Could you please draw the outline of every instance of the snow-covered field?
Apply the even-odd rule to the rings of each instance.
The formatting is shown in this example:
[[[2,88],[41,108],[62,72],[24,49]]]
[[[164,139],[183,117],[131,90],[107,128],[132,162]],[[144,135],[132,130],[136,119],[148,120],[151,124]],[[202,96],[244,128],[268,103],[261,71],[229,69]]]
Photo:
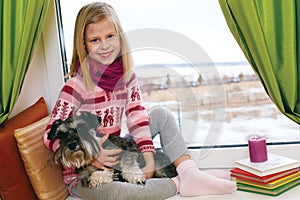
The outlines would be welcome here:
[[[266,137],[267,143],[282,142],[291,142],[300,141],[300,126],[279,112],[274,104],[270,103],[265,104],[255,105],[244,105],[236,107],[229,107],[225,108],[224,118],[218,121],[207,120],[207,115],[212,112],[211,110],[179,111],[173,111],[175,117],[180,120],[181,125],[181,129],[189,146],[214,145],[229,145],[246,144],[249,137],[255,135]],[[176,67],[172,68],[154,67],[147,67],[146,70],[143,66],[142,70],[138,70],[138,76],[149,78],[150,77],[163,77],[171,72],[175,72],[177,75],[188,76],[196,76],[198,72],[192,67]],[[228,76],[236,77],[241,73],[248,75],[255,74],[249,65],[241,65],[239,66],[216,66],[215,68],[221,77]],[[258,90],[263,92],[263,87],[260,88],[249,88],[248,94]]]
[[[229,122],[225,120],[221,123],[222,127],[219,132],[214,132],[210,131],[210,127],[215,125],[209,121],[201,120],[201,118],[197,120],[187,119],[183,118],[183,122],[182,131],[185,136],[188,143],[193,146],[204,145],[202,144],[211,145],[223,145],[242,144],[246,144],[249,137],[255,135],[261,136],[265,137],[268,143],[279,142],[283,142],[300,141],[300,126],[282,114],[278,114],[275,119],[270,115],[264,115],[252,117],[247,116],[234,118]],[[273,105],[265,105],[263,106],[257,106],[251,109],[259,109],[264,110],[268,112]],[[238,109],[246,113],[252,108],[246,107],[239,107]],[[215,138],[215,140],[208,143],[204,142],[210,137]],[[188,128],[196,126],[198,128]]]
[[[292,142],[300,141],[300,126],[282,114],[277,114],[276,118],[273,118],[270,114],[253,117],[252,118],[246,115],[244,117],[234,118],[228,122],[226,120],[214,123],[211,121],[201,119],[201,113],[199,113],[198,119],[189,117],[195,114],[188,112],[185,113],[181,113],[181,130],[188,146],[200,146],[229,145],[237,145],[246,144],[249,137],[256,135],[261,136],[266,138],[267,143]],[[275,107],[272,105],[263,105],[265,106],[247,107],[239,107],[240,110],[246,113],[254,109],[261,109],[267,112]],[[178,112],[173,112],[176,119],[178,119]],[[155,138],[155,142],[159,147],[159,139]]]

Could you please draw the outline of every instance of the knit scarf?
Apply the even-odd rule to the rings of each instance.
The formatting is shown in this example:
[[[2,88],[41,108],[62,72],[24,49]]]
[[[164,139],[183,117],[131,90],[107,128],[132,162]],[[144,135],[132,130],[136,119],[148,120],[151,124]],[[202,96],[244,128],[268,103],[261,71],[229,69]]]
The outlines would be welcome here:
[[[111,64],[107,66],[100,63],[94,60],[89,59],[91,60],[88,61],[89,65],[91,78],[94,83],[101,88],[106,91],[111,91],[123,89],[125,87],[124,74],[124,70],[122,61],[122,57],[119,57]],[[80,69],[80,63],[78,63],[77,66],[77,73]]]

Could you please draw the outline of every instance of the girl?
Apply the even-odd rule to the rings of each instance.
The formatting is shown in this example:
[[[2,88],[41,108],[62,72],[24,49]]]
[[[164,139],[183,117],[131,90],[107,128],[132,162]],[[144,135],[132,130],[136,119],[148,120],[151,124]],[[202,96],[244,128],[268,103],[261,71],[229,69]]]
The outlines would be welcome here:
[[[120,182],[113,182],[102,186],[98,189],[83,188],[78,182],[74,169],[64,169],[64,181],[67,185],[71,194],[78,196],[85,199],[165,199],[178,193],[183,196],[194,196],[208,194],[220,194],[231,193],[236,190],[236,184],[231,181],[227,173],[218,171],[203,172],[199,170],[194,162],[187,153],[187,149],[183,138],[171,113],[165,108],[157,107],[151,110],[148,114],[142,104],[141,95],[136,76],[132,71],[132,60],[127,42],[117,15],[113,8],[105,3],[96,2],[84,6],[77,15],[74,34],[74,43],[72,60],[69,74],[72,78],[68,80],[62,89],[45,132],[44,143],[50,150],[55,151],[60,141],[47,141],[47,134],[51,128],[53,122],[58,119],[64,120],[71,115],[76,115],[83,111],[88,111],[101,117],[102,121],[99,125],[99,129],[102,133],[120,135],[123,111],[126,115],[126,124],[131,135],[143,154],[146,164],[142,170],[148,180],[144,186]],[[178,177],[172,178],[152,179],[154,168],[153,154],[155,150],[151,139],[159,133],[163,149],[175,166],[178,173]],[[113,167],[118,163],[118,155],[122,150],[104,150],[101,146],[108,136],[101,141],[100,148],[100,153],[92,164],[100,168]]]

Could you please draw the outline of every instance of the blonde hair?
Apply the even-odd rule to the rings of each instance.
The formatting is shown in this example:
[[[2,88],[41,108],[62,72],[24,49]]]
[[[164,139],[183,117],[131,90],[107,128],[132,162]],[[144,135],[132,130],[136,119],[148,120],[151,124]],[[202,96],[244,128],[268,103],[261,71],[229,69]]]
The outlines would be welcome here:
[[[94,84],[91,78],[89,71],[89,66],[86,59],[88,55],[85,45],[85,30],[88,25],[94,23],[98,22],[104,19],[110,19],[113,23],[117,33],[120,38],[122,62],[123,62],[125,81],[128,82],[131,76],[131,72],[133,63],[131,55],[129,51],[129,47],[127,39],[123,31],[123,29],[116,13],[112,6],[106,3],[102,2],[95,2],[82,7],[77,16],[75,24],[74,34],[73,51],[71,64],[70,69],[68,76],[72,76],[76,74],[76,66],[80,63],[82,75],[83,77],[85,86],[88,90],[93,88]]]

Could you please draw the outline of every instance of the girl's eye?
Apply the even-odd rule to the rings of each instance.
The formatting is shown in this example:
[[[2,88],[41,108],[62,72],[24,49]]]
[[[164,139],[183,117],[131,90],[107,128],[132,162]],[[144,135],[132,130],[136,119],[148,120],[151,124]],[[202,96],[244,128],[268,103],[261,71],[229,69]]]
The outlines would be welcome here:
[[[107,38],[107,39],[111,39],[115,36],[111,34],[112,35],[108,35]]]
[[[98,42],[98,39],[92,39],[91,42],[94,43]]]

